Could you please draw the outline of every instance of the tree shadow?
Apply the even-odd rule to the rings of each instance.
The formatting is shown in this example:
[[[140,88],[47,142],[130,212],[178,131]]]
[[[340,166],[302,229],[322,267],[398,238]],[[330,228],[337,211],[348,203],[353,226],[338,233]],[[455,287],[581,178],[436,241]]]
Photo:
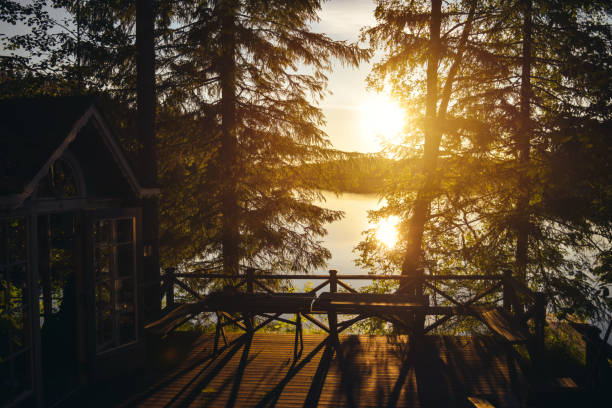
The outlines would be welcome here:
[[[246,334],[242,334],[236,341],[225,353],[220,353],[217,355],[222,356],[217,362],[215,366],[200,380],[196,381],[208,368],[212,363],[212,361],[202,368],[173,398],[166,406],[168,407],[179,400],[182,394],[191,388],[191,390],[182,400],[178,406],[187,407],[201,394],[201,390],[205,388],[221,371],[238,351],[243,347],[244,348],[241,360],[242,367],[238,368],[237,376],[241,381],[248,356],[252,339],[252,335]],[[236,394],[238,391],[239,381],[234,387]]]
[[[321,390],[324,383],[325,377],[329,368],[329,363],[331,360],[332,350],[330,338],[328,336],[322,341],[309,353],[298,362],[294,362],[289,370],[280,382],[259,401],[255,406],[256,408],[274,407],[278,401],[285,387],[293,377],[311,361],[321,350],[325,345],[325,350],[322,356],[316,373],[313,379],[313,384],[318,384],[320,384]],[[306,398],[307,400],[310,394],[310,390]],[[316,390],[317,385],[313,393],[315,396]]]
[[[329,337],[312,339],[307,348],[308,353],[299,360],[285,359],[291,345],[288,340],[271,336],[259,338],[254,344],[252,336],[242,335],[219,354],[194,362],[196,372],[183,369],[171,378],[184,376],[179,391],[173,391],[169,378],[157,388],[169,385],[160,395],[171,393],[172,399],[166,406],[224,406],[232,408],[241,405],[263,408],[283,405],[286,398],[305,407],[315,407],[321,404],[352,407],[365,406],[393,407],[414,406],[437,407],[470,407],[469,396],[483,398],[496,406],[507,407],[520,406],[525,386],[524,379],[509,345],[496,343],[493,339],[428,336],[417,342],[410,342],[407,336],[372,337],[366,336],[343,336],[340,348],[342,355],[340,359]],[[155,398],[155,390],[148,395]]]

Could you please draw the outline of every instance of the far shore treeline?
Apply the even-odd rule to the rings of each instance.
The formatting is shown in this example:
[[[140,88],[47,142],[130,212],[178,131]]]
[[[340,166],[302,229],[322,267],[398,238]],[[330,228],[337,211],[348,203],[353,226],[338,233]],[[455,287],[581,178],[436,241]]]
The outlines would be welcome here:
[[[405,166],[397,161],[378,154],[347,153],[346,157],[313,164],[305,164],[299,167],[304,177],[310,179],[318,189],[341,193],[372,194],[382,194],[385,183],[400,167]]]

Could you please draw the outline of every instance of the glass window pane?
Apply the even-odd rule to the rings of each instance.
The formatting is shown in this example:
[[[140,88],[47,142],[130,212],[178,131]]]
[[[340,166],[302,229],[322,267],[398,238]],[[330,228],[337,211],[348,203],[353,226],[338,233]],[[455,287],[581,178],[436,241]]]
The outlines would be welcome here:
[[[112,220],[102,220],[94,223],[93,234],[94,232],[94,241],[97,243],[109,243],[112,238]]]
[[[134,252],[132,243],[125,245],[121,245],[117,247],[117,255],[118,259],[117,265],[118,269],[117,274],[120,277],[129,277],[133,276],[134,268]]]
[[[96,275],[96,319],[98,352],[122,345],[134,341],[136,337],[135,291],[134,276],[135,270],[134,225],[134,218],[124,219],[107,220],[97,222],[94,266]]]
[[[96,285],[96,318],[97,344],[99,349],[104,345],[112,340],[112,325],[113,311],[111,301],[111,289],[109,281],[98,281]]]
[[[119,318],[119,340],[121,344],[129,343],[135,340],[135,317],[133,313],[123,314],[125,313],[120,313]]]
[[[8,220],[7,249],[8,254],[7,259],[8,263],[12,263],[27,260],[26,249],[25,219],[21,218],[17,218]]]
[[[118,282],[117,289],[117,310],[119,314],[119,340],[121,344],[133,341],[135,338],[135,312],[134,307],[135,301],[133,279],[124,279]]]
[[[117,220],[117,240],[119,243],[132,242],[133,240],[133,219],[132,218],[128,219],[123,219]]]
[[[12,325],[9,329],[9,351],[14,353],[23,349],[29,346],[26,344],[25,325],[24,313],[20,310],[16,310],[9,315],[9,319],[8,324]]]
[[[134,288],[132,279],[125,279],[117,282],[117,286],[118,290],[117,295],[117,310],[123,313],[134,313]]]
[[[105,275],[108,278],[110,271],[111,247],[105,246],[95,247],[94,256],[94,269],[96,278],[99,279],[103,278]]]
[[[2,272],[2,266],[8,263],[7,243],[8,241],[8,220],[4,219],[0,219],[0,272]]]

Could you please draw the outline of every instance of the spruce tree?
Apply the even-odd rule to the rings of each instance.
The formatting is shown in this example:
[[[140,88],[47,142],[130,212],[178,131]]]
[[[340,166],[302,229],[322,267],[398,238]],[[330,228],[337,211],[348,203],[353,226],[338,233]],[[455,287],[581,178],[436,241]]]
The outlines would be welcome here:
[[[164,109],[172,109],[193,118],[192,124],[201,123],[202,127],[192,127],[186,137],[207,150],[190,152],[183,164],[185,170],[197,172],[205,184],[192,190],[191,205],[208,218],[206,235],[194,256],[208,268],[221,268],[228,273],[237,273],[241,265],[269,270],[303,271],[322,266],[330,253],[317,239],[325,233],[324,224],[339,219],[342,213],[325,209],[312,203],[320,197],[313,183],[301,175],[300,166],[328,159],[332,153],[326,136],[321,129],[323,114],[312,102],[325,94],[325,72],[330,69],[332,59],[355,66],[368,56],[368,52],[310,31],[307,24],[316,20],[321,1],[273,2],[223,0],[207,2],[183,2],[174,18],[179,23],[168,37],[168,51],[164,57],[173,61],[168,67]],[[180,239],[181,235],[190,233],[190,226],[180,231],[174,229],[168,239]]]
[[[535,289],[545,290],[557,311],[570,310],[588,314],[596,313],[601,300],[593,295],[600,289],[587,272],[594,267],[599,276],[607,276],[604,271],[610,244],[610,223],[608,198],[610,150],[607,146],[610,123],[610,83],[602,79],[610,75],[610,43],[609,7],[600,2],[517,1],[513,2],[481,1],[478,5],[474,25],[446,121],[438,123],[443,127],[440,158],[432,204],[423,235],[423,264],[433,271],[493,273],[512,268],[518,277]],[[423,78],[423,70],[406,70],[397,61],[423,61],[420,49],[404,39],[406,33],[386,23],[388,42],[406,50],[388,59],[397,65],[387,74],[402,94],[417,94],[423,87],[407,87],[412,77]],[[406,175],[390,182],[387,197],[389,205],[382,213],[410,214],[422,175],[414,177],[414,167],[407,166]],[[361,263],[375,265],[380,252],[371,240],[361,244]],[[391,253],[398,269],[401,262],[397,250]],[[400,149],[403,154],[414,158],[414,150]],[[421,15],[429,20],[431,12],[426,7]],[[380,2],[386,7],[397,2]]]

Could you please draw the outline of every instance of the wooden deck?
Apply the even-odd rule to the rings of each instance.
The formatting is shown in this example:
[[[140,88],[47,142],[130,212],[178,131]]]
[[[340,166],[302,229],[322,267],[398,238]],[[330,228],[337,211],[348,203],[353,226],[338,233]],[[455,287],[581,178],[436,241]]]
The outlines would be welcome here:
[[[496,407],[520,406],[525,397],[526,383],[509,346],[487,337],[480,338],[427,336],[421,345],[411,350],[405,338],[380,336],[340,336],[345,357],[342,365],[333,354],[324,335],[304,335],[304,349],[299,361],[293,361],[294,336],[290,334],[257,333],[253,337],[233,335],[232,343],[213,356],[214,335],[203,335],[196,340],[186,358],[179,366],[162,376],[151,386],[123,401],[119,406],[132,407],[299,407],[310,406],[333,407],[474,407],[469,398],[487,401]]]

